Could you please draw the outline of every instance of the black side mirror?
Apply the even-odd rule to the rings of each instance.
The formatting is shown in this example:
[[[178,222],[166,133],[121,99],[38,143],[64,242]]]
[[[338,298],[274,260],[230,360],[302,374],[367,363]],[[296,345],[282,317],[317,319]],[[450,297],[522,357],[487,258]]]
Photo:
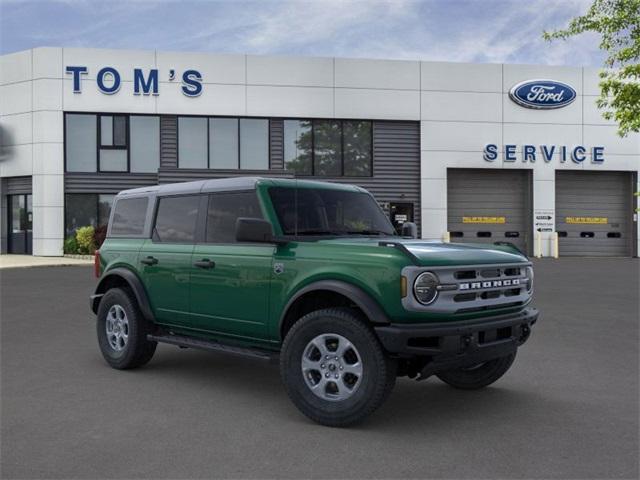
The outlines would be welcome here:
[[[238,242],[261,243],[270,243],[274,242],[272,226],[268,221],[257,218],[251,218],[239,217],[236,222],[236,239]]]
[[[417,226],[415,223],[411,222],[404,222],[401,228],[401,236],[406,237],[417,238],[418,235]]]

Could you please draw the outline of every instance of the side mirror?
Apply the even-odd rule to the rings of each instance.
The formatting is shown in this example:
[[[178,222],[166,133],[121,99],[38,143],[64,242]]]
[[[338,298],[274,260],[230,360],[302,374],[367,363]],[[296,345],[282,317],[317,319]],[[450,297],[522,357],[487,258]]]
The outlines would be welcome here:
[[[404,222],[401,228],[401,236],[406,237],[415,238],[413,239],[417,238],[418,234],[417,226],[415,223],[411,222]]]
[[[271,224],[265,220],[257,218],[249,218],[239,217],[236,222],[236,239],[238,242],[261,243],[269,243],[273,242],[273,233]]]

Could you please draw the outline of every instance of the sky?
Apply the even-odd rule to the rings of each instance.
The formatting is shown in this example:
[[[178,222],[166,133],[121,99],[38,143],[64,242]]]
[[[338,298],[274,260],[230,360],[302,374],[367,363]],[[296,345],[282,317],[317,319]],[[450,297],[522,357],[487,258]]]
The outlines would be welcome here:
[[[599,38],[591,33],[566,41],[545,42],[541,37],[543,31],[563,27],[573,17],[586,11],[592,0],[274,0],[251,1],[234,0],[0,0],[0,54],[41,46],[85,47],[205,52],[405,59],[415,60],[496,63],[518,63],[564,65],[601,65],[604,57],[598,48]]]

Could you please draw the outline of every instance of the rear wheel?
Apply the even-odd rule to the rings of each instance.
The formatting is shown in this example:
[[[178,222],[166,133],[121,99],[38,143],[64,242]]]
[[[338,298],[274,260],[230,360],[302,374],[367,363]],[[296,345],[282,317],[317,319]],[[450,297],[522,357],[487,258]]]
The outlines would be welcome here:
[[[141,366],[149,362],[154,355],[157,343],[148,341],[147,334],[151,332],[149,323],[143,316],[137,304],[135,297],[127,290],[119,288],[115,288],[107,291],[100,301],[97,316],[97,333],[99,346],[104,358],[111,367],[118,369],[129,369]]]
[[[509,355],[468,367],[441,372],[436,374],[439,379],[455,388],[469,390],[481,389],[493,383],[499,379],[509,370],[515,359],[516,354],[514,353]]]
[[[300,411],[311,419],[321,424],[331,426],[347,426],[361,421],[381,405],[392,390],[396,376],[395,362],[388,358],[370,328],[352,310],[344,308],[335,308],[315,311],[301,318],[287,334],[281,352],[281,373],[288,395]]]

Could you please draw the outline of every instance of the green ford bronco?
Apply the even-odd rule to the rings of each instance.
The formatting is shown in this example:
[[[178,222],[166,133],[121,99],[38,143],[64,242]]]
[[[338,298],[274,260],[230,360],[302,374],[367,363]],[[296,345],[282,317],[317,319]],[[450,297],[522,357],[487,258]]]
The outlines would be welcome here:
[[[526,256],[509,244],[493,245],[449,244],[416,239],[416,225],[407,222],[399,236],[371,194],[356,186],[290,179],[234,178],[145,187],[121,192],[115,199],[105,241],[96,255],[95,269],[99,282],[89,304],[97,317],[98,344],[107,363],[117,369],[135,368],[150,362],[158,342],[267,359],[279,358],[282,381],[291,400],[306,416],[324,425],[345,426],[361,420],[376,409],[390,393],[399,375],[422,380],[433,375],[457,389],[478,389],[497,381],[512,365],[518,347],[526,341],[539,313],[529,306],[533,290],[533,270]]]

